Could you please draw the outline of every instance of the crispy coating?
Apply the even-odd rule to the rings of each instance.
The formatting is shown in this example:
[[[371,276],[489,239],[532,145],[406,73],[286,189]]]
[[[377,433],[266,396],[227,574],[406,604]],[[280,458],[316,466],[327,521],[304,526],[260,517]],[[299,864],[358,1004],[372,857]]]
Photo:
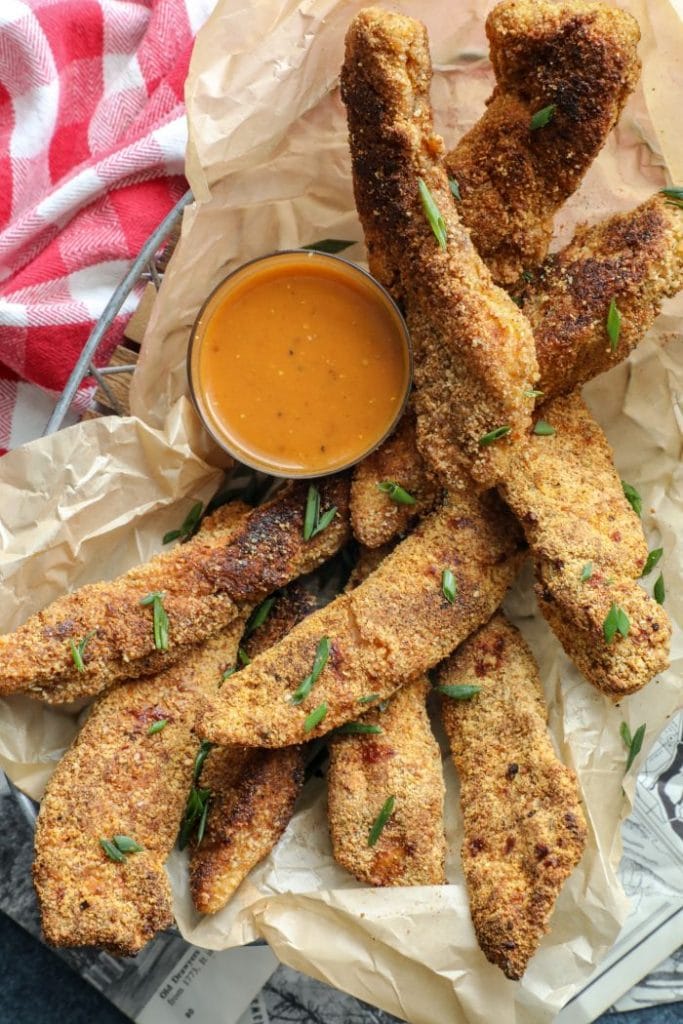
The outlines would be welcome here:
[[[358,880],[372,886],[445,884],[445,846],[443,808],[445,791],[439,747],[432,734],[425,704],[430,685],[424,676],[402,688],[392,699],[384,712],[374,709],[362,719],[364,724],[380,726],[381,734],[336,734],[330,746],[330,765],[328,775],[328,813],[334,859]],[[395,809],[374,846],[368,846],[369,832],[382,806],[390,795],[395,797]]]
[[[192,778],[193,766],[200,742],[193,729],[203,694],[215,689],[223,669],[233,662],[245,620],[238,618],[221,633],[154,678],[123,684],[101,697],[48,783],[37,820],[33,874],[46,941],[55,946],[96,946],[124,956],[134,955],[160,930],[172,924],[171,889],[163,865],[176,840]],[[100,845],[100,838],[111,839],[115,835],[129,836],[144,848],[141,852],[127,855],[123,864],[110,860]],[[167,723],[161,731],[149,736],[150,726],[164,719]]]
[[[616,122],[641,70],[636,48],[641,35],[636,22],[630,14],[594,0],[504,0],[492,10],[485,24],[497,83],[484,115],[447,157],[448,173],[458,181],[462,198],[459,209],[462,220],[471,229],[473,243],[498,283],[515,284],[523,270],[537,267],[548,251],[554,214],[578,186]],[[530,131],[532,115],[551,104],[557,109],[547,126]]]
[[[193,845],[190,861],[190,888],[194,905],[201,913],[215,913],[227,903],[250,870],[271,851],[291,819],[296,799],[303,785],[305,757],[304,747],[299,746],[270,750],[231,746],[213,750],[205,761],[200,778],[200,786],[211,790],[211,802],[204,836],[200,845]],[[250,657],[254,657],[274,644],[315,608],[315,599],[296,583],[278,598],[267,620],[243,644]]]
[[[683,211],[658,193],[634,210],[615,216],[592,227],[581,227],[567,247],[548,259],[525,292],[523,309],[533,328],[541,376],[539,386],[547,397],[566,393],[624,359],[649,330],[660,311],[664,298],[672,296],[683,288]],[[613,298],[622,316],[618,345],[612,350],[606,330],[607,316]]]
[[[501,490],[522,524],[534,556],[537,580],[536,590],[541,610],[574,663],[592,684],[615,698],[634,692],[667,667],[671,629],[666,612],[636,583],[648,554],[641,523],[625,498],[608,443],[577,393],[566,398],[557,398],[541,407],[540,415],[558,431],[554,436],[532,436],[525,451],[518,454],[510,477]],[[613,602],[624,609],[631,623],[627,637],[618,636],[608,645],[603,635],[603,624]],[[589,580],[580,579],[588,562],[592,571]]]
[[[440,669],[439,683],[451,685],[476,684],[482,690],[470,700],[442,699],[441,714],[459,777],[464,833],[461,853],[474,927],[482,951],[511,979],[521,978],[545,931],[561,887],[582,856],[587,832],[574,772],[557,759],[546,726],[547,713],[536,662],[518,631],[498,614],[462,646]]]
[[[533,399],[524,394],[538,377],[531,328],[511,298],[493,283],[455,209],[443,161],[443,142],[433,129],[429,91],[431,68],[425,27],[417,21],[376,8],[365,8],[353,20],[346,36],[346,54],[341,76],[342,96],[347,108],[356,204],[366,237],[373,273],[377,249],[398,270],[399,283],[391,289],[404,303],[415,352],[415,403],[419,449],[445,486],[461,487],[463,467],[482,485],[490,485],[505,475],[506,460],[529,429]],[[441,249],[424,211],[417,186],[422,178],[442,218],[448,239]],[[500,426],[508,426],[511,433],[496,444],[480,445],[481,437]]]
[[[358,699],[373,692],[382,700],[444,658],[475,628],[492,615],[520,565],[520,539],[515,522],[492,496],[477,497],[463,492],[423,521],[360,586],[311,615],[271,650],[259,656],[235,677],[227,680],[202,718],[201,728],[206,738],[217,742],[272,747],[287,746],[326,732],[358,715]],[[317,647],[323,635],[330,639],[330,654],[326,666],[308,696],[298,705],[289,699],[312,668]],[[449,604],[441,590],[442,571],[451,568],[459,588],[453,605]],[[313,730],[305,731],[306,717],[323,704],[327,714]]]
[[[394,434],[382,445],[360,463],[353,475],[350,500],[352,528],[357,541],[369,548],[380,547],[398,535],[407,531],[413,521],[433,508],[439,493],[439,488],[428,474],[426,466],[416,447],[415,422],[412,414],[406,414]],[[398,504],[377,486],[384,481],[397,482],[416,500],[414,504]]]
[[[318,482],[322,510],[336,504],[338,513],[330,527],[306,543],[301,534],[308,485],[301,483],[283,489],[273,500],[251,512],[236,535],[232,536],[233,517],[242,515],[242,506],[233,503],[213,515],[209,531],[202,530],[193,540],[132,569],[114,581],[88,585],[55,601],[11,634],[0,637],[0,695],[23,692],[57,704],[98,693],[121,679],[151,674],[166,668],[192,646],[220,630],[239,614],[241,605],[258,601],[293,578],[316,568],[341,547],[348,537],[348,481],[343,477],[330,477]],[[151,607],[139,605],[141,598],[153,591],[164,592],[164,607],[170,619],[168,652],[155,651]],[[72,657],[70,641],[77,643],[94,629],[84,654],[85,671],[79,672]]]
[[[370,547],[360,547],[355,564],[349,576],[345,589],[347,592],[352,590],[362,582],[374,571],[394,548],[396,544],[388,544],[381,547],[368,548]]]

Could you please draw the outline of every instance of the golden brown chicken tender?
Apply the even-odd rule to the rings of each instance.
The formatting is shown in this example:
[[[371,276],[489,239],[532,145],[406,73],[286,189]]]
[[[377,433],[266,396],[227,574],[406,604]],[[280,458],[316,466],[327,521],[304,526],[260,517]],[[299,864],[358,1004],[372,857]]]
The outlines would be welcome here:
[[[558,760],[546,727],[547,712],[536,664],[520,633],[498,614],[453,655],[439,670],[440,685],[479,687],[479,692],[467,701],[444,696],[440,710],[459,777],[464,833],[461,853],[474,927],[482,950],[511,979],[521,978],[545,931],[561,887],[580,859],[585,845],[586,831],[575,774]]]

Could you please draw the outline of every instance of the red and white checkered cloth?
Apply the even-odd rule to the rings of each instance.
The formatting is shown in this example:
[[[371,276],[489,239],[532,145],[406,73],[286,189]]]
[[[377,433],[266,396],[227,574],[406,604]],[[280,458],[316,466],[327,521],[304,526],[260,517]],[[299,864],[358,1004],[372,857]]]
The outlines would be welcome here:
[[[21,406],[27,392],[25,381],[57,393],[63,388],[80,351],[108,299],[147,237],[188,187],[182,176],[186,134],[182,91],[194,34],[209,14],[216,0],[0,0],[0,450],[10,447],[23,437]],[[102,346],[100,360],[104,364],[120,339],[130,308],[124,308]],[[87,389],[79,395],[81,406],[88,400]]]

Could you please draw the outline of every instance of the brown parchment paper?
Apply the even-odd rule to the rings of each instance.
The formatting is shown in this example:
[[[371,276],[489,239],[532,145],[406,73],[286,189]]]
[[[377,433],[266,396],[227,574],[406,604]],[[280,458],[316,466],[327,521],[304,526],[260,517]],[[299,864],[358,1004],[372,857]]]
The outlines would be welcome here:
[[[353,205],[344,115],[336,86],[347,23],[363,4],[354,0],[219,0],[196,45],[186,89],[190,132],[187,171],[197,202],[185,212],[181,238],[156,303],[133,386],[131,419],[89,423],[19,451],[0,461],[0,628],[7,630],[59,593],[89,579],[112,575],[158,549],[163,532],[180,521],[192,498],[205,497],[218,482],[219,454],[199,431],[186,402],[185,354],[191,324],[207,292],[232,268],[255,255],[332,236],[359,241],[348,256],[363,261],[362,235]],[[683,485],[680,456],[683,421],[683,301],[671,302],[654,332],[629,361],[587,387],[586,396],[614,446],[619,470],[644,495],[644,522],[651,546],[663,544],[668,609],[675,623],[671,670],[616,708],[589,686],[570,665],[534,607],[529,576],[521,579],[507,601],[507,609],[530,641],[539,660],[549,705],[551,731],[560,754],[578,773],[590,828],[587,852],[559,899],[551,930],[521,983],[510,982],[480,954],[473,934],[459,859],[461,829],[456,775],[447,761],[448,887],[383,890],[363,888],[336,866],[330,854],[323,783],[309,783],[295,817],[275,852],[253,871],[225,911],[203,920],[190,907],[184,856],[174,852],[169,863],[179,925],[186,939],[216,950],[263,935],[281,960],[418,1024],[511,1023],[549,1022],[613,942],[628,909],[615,873],[620,853],[619,827],[633,791],[633,777],[623,779],[625,756],[618,725],[647,723],[645,750],[680,703],[683,556],[676,539],[683,519]],[[558,220],[556,245],[568,237],[577,223],[634,206],[667,180],[683,183],[683,140],[677,126],[683,76],[683,28],[669,0],[627,0],[642,28],[643,85],[628,105],[619,128]],[[450,144],[479,117],[492,83],[482,22],[492,3],[438,1],[390,5],[427,21],[437,67],[432,91],[438,126]],[[19,700],[2,704],[0,762],[26,791],[37,795],[76,726],[76,716]]]

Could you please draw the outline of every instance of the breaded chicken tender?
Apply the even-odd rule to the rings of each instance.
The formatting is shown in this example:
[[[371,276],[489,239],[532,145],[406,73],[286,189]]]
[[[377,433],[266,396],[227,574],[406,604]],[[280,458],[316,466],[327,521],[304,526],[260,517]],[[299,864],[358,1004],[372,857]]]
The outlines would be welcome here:
[[[459,649],[439,670],[440,685],[475,685],[481,691],[467,701],[443,696],[441,714],[459,777],[464,833],[461,853],[474,927],[481,949],[510,979],[520,979],[546,930],[560,889],[582,856],[587,832],[575,774],[557,759],[546,727],[547,712],[536,664],[520,633],[498,614]]]
[[[369,548],[378,548],[409,528],[416,518],[432,509],[441,490],[429,475],[424,461],[417,450],[414,417],[409,413],[404,416],[394,434],[383,444],[360,463],[353,475],[350,501],[352,529],[359,542]],[[398,483],[414,500],[413,504],[395,502],[379,485],[384,483]]]
[[[497,83],[484,115],[449,154],[446,161],[449,174],[458,181],[461,198],[458,208],[462,221],[470,228],[474,245],[497,283],[509,285],[518,281],[522,272],[536,267],[545,257],[551,237],[554,214],[579,185],[616,122],[641,73],[637,49],[640,33],[636,22],[630,14],[594,0],[502,0],[487,17],[486,29]],[[549,122],[533,130],[532,116],[549,107],[553,108]]]
[[[210,806],[202,842],[193,845],[190,861],[190,888],[194,905],[201,913],[215,913],[227,903],[251,869],[273,849],[292,817],[296,800],[304,781],[305,747],[299,746],[271,750],[229,746],[212,750],[204,763],[198,785],[211,791]],[[255,657],[278,641],[315,608],[315,599],[295,583],[277,600],[265,622],[243,643],[249,657]]]
[[[592,227],[581,227],[568,246],[548,259],[524,292],[523,309],[533,328],[541,377],[538,386],[547,397],[564,394],[622,361],[642,339],[660,312],[663,300],[674,295],[683,288],[683,210],[658,193],[632,211],[615,216]],[[609,341],[607,321],[612,300],[622,316],[617,343]]]
[[[608,442],[577,394],[548,402],[539,410],[543,420],[557,431],[553,436],[533,436],[514,461],[512,473],[502,489],[505,498],[522,523],[535,561],[539,606],[570,658],[591,683],[616,699],[643,687],[652,677],[667,667],[671,629],[667,613],[636,583],[648,554],[641,523],[625,497]],[[627,636],[618,631],[610,640],[604,635],[607,622],[619,609],[627,614]]]
[[[430,685],[424,676],[396,692],[385,711],[374,709],[362,718],[361,727],[375,727],[382,731],[377,733],[336,734],[331,742],[328,778],[328,813],[334,859],[358,880],[372,886],[419,885],[445,884],[445,846],[443,808],[445,792],[439,747],[432,734],[425,704]],[[375,844],[369,845],[370,832],[382,807],[390,797],[394,797],[394,809]],[[360,714],[364,705],[358,704]]]
[[[455,209],[443,161],[443,141],[434,133],[429,93],[431,70],[426,31],[420,22],[377,8],[366,8],[354,18],[347,33],[345,58],[341,78],[342,96],[347,109],[356,205],[366,236],[372,268],[377,250],[398,270],[399,282],[392,290],[403,301],[415,351],[415,402],[418,448],[445,486],[461,486],[464,468],[482,485],[489,486],[505,475],[506,459],[528,432],[534,399],[527,394],[538,376],[531,328],[511,298],[493,283]],[[495,443],[487,443],[487,435],[502,429]]]
[[[50,779],[39,811],[35,839],[34,879],[46,941],[55,946],[96,946],[120,955],[133,956],[156,934],[173,923],[170,883],[163,866],[176,841],[187,798],[200,741],[193,729],[203,694],[215,690],[224,668],[234,662],[245,619],[240,618],[201,647],[193,650],[164,673],[152,678],[124,684],[102,696]],[[122,836],[142,847],[139,852],[121,854],[120,862],[109,858],[100,840],[114,844],[115,836]]]
[[[492,495],[479,498],[464,491],[422,522],[415,532],[402,542],[361,585],[308,617],[283,640],[224,683],[201,720],[204,738],[220,743],[273,747],[287,746],[323,733],[358,716],[361,698],[371,693],[380,701],[443,659],[475,628],[491,616],[517,572],[521,558],[520,537],[513,519]],[[292,699],[312,669],[323,638],[329,639],[329,656],[318,677],[295,704]],[[453,572],[457,592],[451,605],[442,588],[444,570]]]
[[[283,489],[270,502],[252,511],[234,537],[232,531],[233,519],[243,512],[229,504],[213,515],[209,531],[203,530],[192,540],[129,571],[116,580],[88,585],[55,601],[12,633],[0,637],[0,695],[23,692],[51,703],[62,703],[99,693],[121,679],[153,674],[166,668],[191,647],[217,632],[240,614],[242,605],[254,603],[295,577],[315,569],[340,548],[348,537],[348,480],[344,477],[329,477],[318,483],[323,511],[335,505],[339,511],[329,527],[307,542],[301,536],[308,484],[301,483]],[[163,607],[169,618],[167,651],[156,649],[152,606],[140,604],[142,599],[155,592],[163,595]],[[71,648],[87,639],[80,670]]]

